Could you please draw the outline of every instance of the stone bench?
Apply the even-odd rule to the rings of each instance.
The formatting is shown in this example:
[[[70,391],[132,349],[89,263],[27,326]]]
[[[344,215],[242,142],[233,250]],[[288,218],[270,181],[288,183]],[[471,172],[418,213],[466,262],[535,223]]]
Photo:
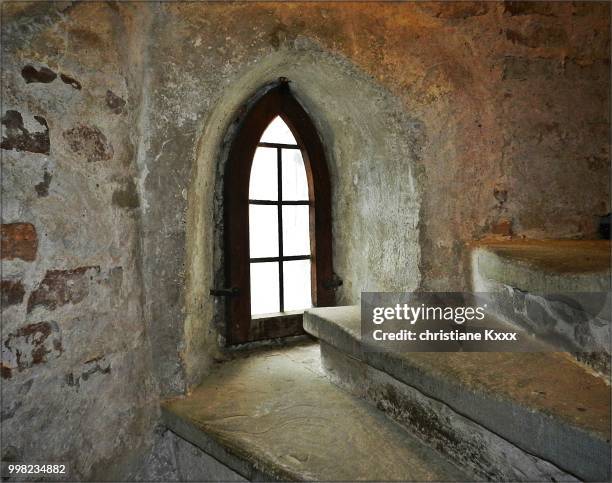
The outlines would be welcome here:
[[[324,367],[335,381],[356,395],[365,398],[457,463],[483,478],[497,480],[563,481],[575,478],[593,481],[608,481],[610,477],[610,388],[604,380],[578,364],[565,353],[415,353],[367,352],[361,340],[360,307],[312,308],[305,313],[304,326],[306,331],[320,340]]]
[[[162,418],[167,428],[223,465],[222,480],[288,481],[472,481],[473,475],[460,469],[371,406],[332,384],[321,369],[319,347],[311,341],[307,344],[275,349],[267,349],[218,364],[202,384],[185,397],[165,401],[162,405]]]

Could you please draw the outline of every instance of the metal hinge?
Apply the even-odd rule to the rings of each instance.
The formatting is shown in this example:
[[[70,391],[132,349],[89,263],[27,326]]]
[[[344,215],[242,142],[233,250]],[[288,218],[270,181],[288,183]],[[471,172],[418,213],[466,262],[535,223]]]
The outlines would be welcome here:
[[[323,283],[324,288],[329,289],[334,289],[334,290],[343,285],[343,281],[338,275],[334,273],[331,279],[325,280]]]

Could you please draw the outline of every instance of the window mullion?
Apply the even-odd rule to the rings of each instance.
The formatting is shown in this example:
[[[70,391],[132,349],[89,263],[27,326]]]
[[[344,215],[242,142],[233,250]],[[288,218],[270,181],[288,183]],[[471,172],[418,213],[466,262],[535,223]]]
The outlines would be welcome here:
[[[305,255],[296,255],[280,257],[260,257],[250,258],[249,261],[251,263],[258,263],[275,262],[279,261],[284,262],[288,261],[311,260],[311,255]]]
[[[283,230],[282,207],[282,201],[283,197],[282,190],[282,149],[277,146],[277,166],[278,200],[279,202],[277,206],[278,210],[278,232],[279,254],[280,259],[279,262],[279,290],[280,312],[284,312],[284,269],[282,260],[283,254]]]

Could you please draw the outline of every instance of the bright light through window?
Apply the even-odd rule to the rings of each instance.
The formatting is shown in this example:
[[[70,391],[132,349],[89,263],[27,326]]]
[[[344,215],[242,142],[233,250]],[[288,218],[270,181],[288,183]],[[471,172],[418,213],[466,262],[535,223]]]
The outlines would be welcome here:
[[[276,117],[265,130],[255,154],[251,170],[249,186],[251,314],[256,315],[306,309],[312,306],[311,293],[311,275],[308,184],[302,154],[290,129],[280,117]]]
[[[279,115],[267,127],[262,136],[260,142],[265,143],[275,143],[297,145],[297,142],[289,128]]]

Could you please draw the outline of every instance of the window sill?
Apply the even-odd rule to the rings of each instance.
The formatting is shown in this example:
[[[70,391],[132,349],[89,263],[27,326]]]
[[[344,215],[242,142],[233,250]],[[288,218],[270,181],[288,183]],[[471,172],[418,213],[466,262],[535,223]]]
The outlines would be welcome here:
[[[303,315],[304,311],[309,309],[301,309],[303,310],[290,311],[271,313],[259,314],[251,317],[252,320],[270,319],[271,318],[292,317],[298,315]]]
[[[303,316],[304,310],[282,312],[278,313],[262,314],[257,315],[251,318],[250,325],[250,332],[252,335],[252,340],[259,340],[270,339],[300,335],[305,334],[303,327]]]

